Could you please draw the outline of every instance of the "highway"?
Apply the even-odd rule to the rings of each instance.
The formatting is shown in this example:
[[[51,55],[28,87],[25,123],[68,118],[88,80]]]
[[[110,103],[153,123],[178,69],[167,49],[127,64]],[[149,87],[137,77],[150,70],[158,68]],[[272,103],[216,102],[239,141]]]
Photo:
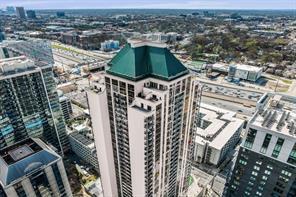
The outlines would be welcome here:
[[[251,117],[254,113],[255,111],[255,107],[247,107],[237,103],[229,101],[219,99],[203,96],[202,97],[202,103],[204,103],[216,106],[217,107],[229,110],[236,112],[240,115],[242,115],[242,118],[247,118]]]

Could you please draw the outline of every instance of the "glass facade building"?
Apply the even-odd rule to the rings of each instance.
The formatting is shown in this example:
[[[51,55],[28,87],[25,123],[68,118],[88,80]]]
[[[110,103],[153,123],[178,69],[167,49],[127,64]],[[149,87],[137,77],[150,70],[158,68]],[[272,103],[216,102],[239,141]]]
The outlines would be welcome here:
[[[0,90],[1,94],[0,99],[0,148],[5,147],[25,138],[32,137],[40,137],[48,143],[53,145],[61,154],[69,149],[69,145],[66,133],[65,123],[60,105],[53,74],[53,60],[49,42],[41,40],[31,40],[29,41],[16,41],[7,43],[2,47],[10,51],[10,57],[1,59],[0,62]]]

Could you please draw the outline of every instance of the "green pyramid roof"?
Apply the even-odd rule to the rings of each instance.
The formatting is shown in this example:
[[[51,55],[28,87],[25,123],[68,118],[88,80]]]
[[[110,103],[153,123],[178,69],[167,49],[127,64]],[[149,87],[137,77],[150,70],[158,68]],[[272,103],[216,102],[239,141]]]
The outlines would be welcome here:
[[[110,67],[106,72],[111,74],[135,81],[148,77],[152,77],[161,79],[169,81],[188,73],[189,72],[187,68],[165,47],[160,47],[145,45],[144,46],[132,47],[131,44],[127,44],[109,63]]]

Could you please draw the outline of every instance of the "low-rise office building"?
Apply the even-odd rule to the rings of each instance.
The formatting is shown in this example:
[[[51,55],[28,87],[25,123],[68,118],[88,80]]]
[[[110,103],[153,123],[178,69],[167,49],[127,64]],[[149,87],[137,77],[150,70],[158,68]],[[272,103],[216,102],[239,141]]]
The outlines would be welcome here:
[[[262,71],[263,73],[263,68],[253,66],[242,64],[238,64],[234,65],[236,66],[235,78],[239,78],[240,79],[254,82],[261,77]]]
[[[97,171],[99,168],[98,160],[97,158],[96,149],[92,132],[87,126],[81,125],[77,125],[79,126],[74,127],[70,134],[69,135],[69,139],[71,147],[71,150],[79,157],[87,163],[91,164]]]
[[[70,120],[71,116],[73,112],[72,105],[71,106],[71,101],[68,97],[64,96],[62,91],[60,90],[58,90],[59,97],[59,101],[61,106],[62,114],[63,112],[64,120],[66,121]]]

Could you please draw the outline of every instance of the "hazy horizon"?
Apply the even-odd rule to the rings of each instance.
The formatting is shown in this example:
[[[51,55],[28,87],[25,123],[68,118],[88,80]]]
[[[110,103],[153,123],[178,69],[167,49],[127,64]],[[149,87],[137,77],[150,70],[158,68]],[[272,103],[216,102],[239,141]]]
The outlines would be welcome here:
[[[7,6],[22,6],[28,9],[36,9],[40,10],[45,9],[210,9],[233,10],[238,10],[236,9],[245,10],[292,10],[296,9],[296,1],[294,0],[251,0],[185,0],[125,0],[124,5],[121,0],[110,0],[106,1],[98,0],[34,0],[1,0],[0,4],[0,8],[4,8]]]

